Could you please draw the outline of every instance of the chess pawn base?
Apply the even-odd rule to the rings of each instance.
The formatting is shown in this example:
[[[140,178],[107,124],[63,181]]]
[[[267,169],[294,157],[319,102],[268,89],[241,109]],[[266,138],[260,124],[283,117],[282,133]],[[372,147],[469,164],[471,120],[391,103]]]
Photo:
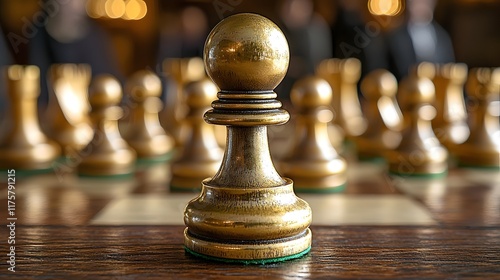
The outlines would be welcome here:
[[[447,175],[448,166],[447,159],[448,153],[444,148],[436,147],[431,153],[417,152],[413,151],[408,153],[393,151],[387,152],[387,159],[389,166],[389,173],[395,175],[407,177],[439,177]]]
[[[24,148],[19,148],[4,146],[0,147],[0,169],[8,169],[12,168],[25,171],[26,172],[48,172],[52,170],[54,162],[56,161],[60,154],[60,148],[55,142],[49,140],[45,143],[40,143],[30,147],[28,149]]]
[[[101,153],[103,154],[96,153],[85,158],[79,165],[77,169],[79,176],[88,177],[101,177],[130,176],[134,170],[134,164],[136,157],[135,152],[129,149],[123,149],[118,151],[114,151],[111,153]]]
[[[359,160],[364,161],[383,161],[383,156],[381,152],[389,148],[393,149],[397,147],[401,140],[401,133],[391,131],[387,131],[383,133],[382,137],[376,138],[364,138],[360,137],[355,139],[356,149]]]
[[[180,162],[176,162],[172,164],[172,179],[170,185],[171,190],[176,191],[200,191],[201,183],[203,180],[212,176],[218,171],[220,166],[220,162],[207,162],[209,163],[200,162],[196,163],[192,162],[188,162],[184,163]],[[197,176],[193,176],[194,173]]]
[[[482,168],[500,170],[500,146],[497,145],[496,148],[494,145],[488,146],[487,145],[480,147],[473,145],[469,145],[466,143],[460,145],[458,149],[454,152],[458,161],[458,166],[477,168]]]
[[[230,262],[239,262],[251,264],[260,264],[281,261],[296,258],[308,252],[311,246],[311,231],[307,228],[310,221],[310,212],[307,203],[295,196],[293,189],[293,182],[288,178],[283,186],[249,189],[211,186],[208,180],[203,181],[201,195],[190,202],[186,208],[184,217],[187,227],[184,233],[184,243],[187,250],[207,258]],[[210,238],[215,236],[219,238]]]

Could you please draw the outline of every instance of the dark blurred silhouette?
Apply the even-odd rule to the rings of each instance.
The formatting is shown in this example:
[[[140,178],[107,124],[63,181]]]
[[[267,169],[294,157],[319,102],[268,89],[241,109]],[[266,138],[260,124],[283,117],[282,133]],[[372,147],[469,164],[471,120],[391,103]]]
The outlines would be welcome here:
[[[312,0],[284,0],[279,3],[280,27],[288,40],[290,51],[290,65],[286,77],[276,90],[280,99],[286,100],[289,99],[289,93],[295,80],[310,74],[314,73],[315,68],[320,61],[331,57],[332,49],[330,33],[328,25],[325,20],[314,12],[314,4]]]
[[[436,0],[406,0],[406,20],[404,24],[387,34],[387,42],[389,54],[390,69],[397,78],[399,80],[407,76],[410,68],[414,65],[424,61],[436,63],[443,63],[454,62],[454,52],[452,43],[449,35],[440,25],[433,20],[434,9],[436,4]]]
[[[165,16],[165,20],[161,26],[161,30],[158,54],[158,63],[161,63],[166,58],[179,58],[202,57],[205,40],[209,33],[208,18],[204,11],[195,6],[188,6],[183,8],[179,15],[173,13]]]
[[[60,63],[85,63],[91,66],[93,76],[105,73],[111,74],[115,76],[119,79],[123,79],[120,72],[119,73],[117,60],[112,50],[110,39],[103,29],[87,16],[85,8],[86,1],[78,0],[69,0],[61,3],[58,12],[51,16],[47,16],[46,25],[41,27],[33,38],[29,41],[29,63],[40,67],[41,79],[41,94],[39,100],[39,104],[44,105],[48,102],[47,72],[51,64]]]
[[[333,57],[344,59],[347,58],[356,58],[360,60],[362,64],[362,77],[366,74],[374,70],[382,68],[388,68],[389,65],[386,56],[386,48],[384,39],[381,32],[374,33],[367,28],[367,21],[363,13],[366,8],[366,0],[341,0],[337,2],[337,13],[335,19],[332,24],[331,29],[334,49],[333,52]]]
[[[12,57],[8,46],[2,31],[1,25],[0,27],[0,118],[3,118],[3,114],[5,113],[7,104],[6,91],[5,82],[4,67],[13,63]],[[2,123],[2,120],[0,120],[0,127]]]

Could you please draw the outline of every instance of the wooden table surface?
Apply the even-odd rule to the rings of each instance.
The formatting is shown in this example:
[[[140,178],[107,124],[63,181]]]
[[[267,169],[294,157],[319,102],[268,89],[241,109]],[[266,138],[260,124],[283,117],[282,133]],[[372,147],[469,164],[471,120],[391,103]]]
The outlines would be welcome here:
[[[113,279],[253,279],[366,278],[457,278],[500,279],[500,177],[497,171],[480,173],[470,177],[466,170],[454,169],[441,184],[393,186],[390,180],[375,180],[357,175],[352,176],[344,193],[331,195],[336,202],[361,197],[379,199],[390,196],[410,199],[414,206],[424,209],[433,222],[419,224],[414,221],[391,223],[390,216],[399,209],[382,212],[381,219],[368,224],[355,224],[341,219],[327,226],[312,222],[313,242],[311,252],[301,259],[266,265],[244,265],[220,263],[199,259],[184,252],[183,245],[183,224],[157,224],[155,220],[147,224],[94,224],[95,217],[111,209],[113,202],[130,197],[142,197],[146,195],[165,197],[169,195],[167,176],[158,178],[144,171],[138,172],[128,188],[123,182],[114,187],[110,181],[78,181],[73,177],[59,178],[53,175],[16,178],[16,272],[8,272],[8,232],[3,226],[0,259],[0,279]],[[0,203],[6,207],[0,213],[1,221],[7,220],[7,182],[2,178]],[[337,205],[334,211],[359,212],[352,220],[370,214],[370,209],[360,210]],[[169,170],[165,165],[158,170]]]

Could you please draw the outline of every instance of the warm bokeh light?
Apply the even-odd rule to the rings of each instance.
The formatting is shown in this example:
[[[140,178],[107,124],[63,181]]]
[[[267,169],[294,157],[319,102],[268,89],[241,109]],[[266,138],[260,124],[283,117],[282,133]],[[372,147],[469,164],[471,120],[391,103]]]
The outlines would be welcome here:
[[[368,8],[371,14],[379,16],[394,16],[398,14],[402,11],[402,4],[401,0],[369,0],[368,3]]]
[[[105,18],[116,19],[118,18],[126,20],[139,20],[145,17],[147,13],[147,3],[143,0],[88,0],[86,8],[88,15],[93,18]]]

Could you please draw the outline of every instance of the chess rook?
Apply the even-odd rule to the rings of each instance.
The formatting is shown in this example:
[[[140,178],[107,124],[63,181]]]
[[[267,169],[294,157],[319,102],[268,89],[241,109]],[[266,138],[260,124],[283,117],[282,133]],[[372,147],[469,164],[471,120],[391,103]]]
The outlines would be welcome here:
[[[142,70],[133,74],[126,83],[125,90],[128,96],[129,121],[126,125],[122,133],[123,137],[127,142],[136,152],[139,159],[143,161],[152,161],[165,160],[170,158],[174,145],[174,141],[171,136],[167,134],[160,124],[158,114],[163,106],[160,97],[162,88],[160,79],[152,71]]]
[[[447,164],[448,154],[447,150],[442,146],[432,130],[431,122],[436,114],[436,110],[432,105],[435,98],[435,89],[431,80],[425,77],[412,74],[403,80],[400,85],[398,94],[400,98],[400,104],[404,120],[404,128],[402,132],[402,141],[395,150],[388,151],[386,155],[389,166],[389,173],[405,176],[439,177],[446,174],[448,168]]]
[[[360,159],[371,160],[383,158],[385,152],[398,146],[401,140],[401,131],[403,122],[402,118],[402,114],[395,98],[398,86],[396,78],[388,70],[379,69],[368,74],[363,80],[361,84],[361,91],[366,100],[365,115],[370,122],[365,132],[355,139],[357,154]]]
[[[297,81],[294,85],[291,91],[291,100],[294,107],[297,111],[296,120],[296,127],[295,142],[290,152],[280,162],[279,169],[283,175],[293,179],[296,192],[338,192],[344,189],[346,181],[346,171],[347,165],[345,160],[340,156],[332,145],[329,138],[326,124],[332,120],[333,114],[329,108],[332,97],[332,90],[328,82],[320,78],[310,76]]]
[[[205,113],[205,120],[209,123],[227,126],[228,135],[226,148],[221,167],[214,177],[203,181],[201,195],[187,204],[184,214],[184,221],[187,227],[184,233],[186,250],[196,255],[222,261],[234,261],[244,263],[263,263],[281,261],[299,257],[310,251],[311,235],[309,228],[312,217],[309,205],[294,195],[292,180],[281,177],[275,169],[270,156],[267,135],[267,125],[285,124],[289,119],[289,114],[281,108],[281,103],[275,99],[277,95],[273,91],[285,76],[289,61],[289,51],[287,41],[280,29],[268,19],[254,14],[237,14],[224,19],[211,31],[205,43],[204,58],[207,73],[221,90],[218,94],[218,99],[212,103],[213,109]]]
[[[467,140],[463,143],[457,146],[455,153],[460,165],[471,167],[490,168],[496,170],[500,169],[500,123],[499,119],[500,111],[500,68],[476,68],[471,70],[466,86],[470,102],[469,112],[471,116],[471,133]]]
[[[89,93],[89,99],[92,109],[90,115],[95,128],[94,136],[92,140],[81,152],[81,160],[77,168],[79,175],[84,176],[111,176],[130,175],[133,171],[136,155],[135,151],[131,149],[124,139],[121,136],[118,127],[118,121],[123,115],[123,111],[118,105],[122,98],[122,90],[118,81],[111,75],[104,74],[94,78],[90,86]]]
[[[6,69],[7,79],[7,90],[10,103],[10,117],[12,121],[10,126],[5,130],[5,134],[0,141],[0,169],[7,169],[14,168],[31,172],[40,171],[46,171],[51,169],[54,162],[61,154],[61,150],[57,143],[49,139],[41,130],[38,117],[37,103],[37,99],[40,93],[40,72],[38,67],[34,66],[11,65]]]
[[[188,84],[185,89],[185,102],[188,108],[188,111],[185,119],[187,131],[187,137],[179,155],[171,165],[172,177],[170,185],[172,190],[200,190],[202,180],[213,176],[218,170],[220,166],[223,154],[222,149],[218,146],[214,132],[214,127],[204,122],[203,117],[204,113],[209,109],[212,101],[217,98],[217,88],[214,83],[208,79]]]

